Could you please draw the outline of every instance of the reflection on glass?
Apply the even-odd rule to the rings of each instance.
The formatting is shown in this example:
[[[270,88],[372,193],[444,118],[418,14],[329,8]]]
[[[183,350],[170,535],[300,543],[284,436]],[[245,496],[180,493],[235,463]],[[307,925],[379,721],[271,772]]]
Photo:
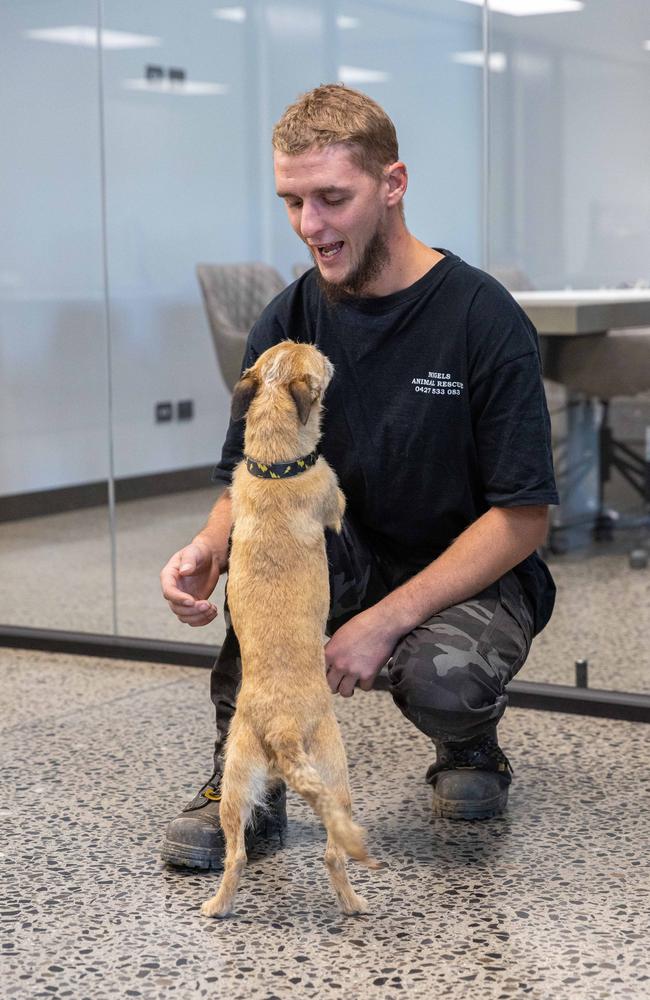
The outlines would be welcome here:
[[[614,4],[576,4],[573,12],[528,9],[529,17],[516,16],[506,3],[490,0],[490,50],[505,54],[506,72],[490,74],[489,270],[525,302],[526,290],[546,291],[570,289],[596,290],[585,298],[597,301],[602,289],[645,289],[650,283],[650,189],[647,183],[650,136],[642,126],[650,85],[650,63],[642,47],[647,31],[647,5],[641,0],[627,4],[625,20]],[[564,318],[556,311],[550,320],[539,319],[546,369],[554,375],[546,384],[552,419],[562,506],[553,515],[559,530],[553,533],[550,566],[558,584],[558,599],[553,620],[534,645],[523,679],[574,684],[576,660],[588,659],[591,687],[637,691],[648,691],[648,654],[639,629],[639,609],[647,600],[647,571],[631,569],[630,554],[650,541],[648,530],[641,524],[626,531],[614,530],[611,541],[592,542],[601,470],[598,435],[604,412],[601,400],[613,396],[607,419],[614,436],[643,459],[646,424],[650,424],[650,311],[644,328],[627,329],[624,316],[609,325],[622,327],[618,340],[610,342],[610,385],[596,386],[593,378],[601,365],[588,342],[563,348],[552,335]],[[615,468],[604,483],[604,505],[623,516],[643,514],[643,499]],[[633,355],[628,351],[630,334],[635,340]],[[638,368],[648,371],[645,388]],[[574,395],[580,377],[585,391]]]
[[[158,575],[162,565],[202,527],[216,497],[210,477],[229,418],[229,394],[220,375],[196,275],[197,264],[252,259],[258,254],[255,165],[258,145],[249,120],[246,39],[250,24],[232,8],[214,9],[214,3],[193,3],[191,20],[183,4],[139,3],[138,7],[121,0],[108,5],[106,16],[111,28],[127,34],[141,33],[160,40],[155,50],[115,49],[103,52],[108,274],[110,298],[114,447],[117,507],[117,622],[121,634],[215,644],[221,640],[219,624],[194,631],[176,621],[161,597]]]
[[[107,633],[113,628],[110,542],[106,503],[109,460],[107,365],[102,254],[97,55],[96,46],[47,44],[40,29],[52,19],[51,5],[0,2],[0,59],[3,69],[0,116],[4,150],[0,194],[2,241],[0,252],[0,348],[2,380],[0,446],[0,571],[3,624]],[[65,5],[65,20],[94,29],[97,15],[95,3],[73,0]]]
[[[614,4],[547,0],[489,0],[489,52],[484,52],[482,0],[381,1],[262,0],[252,5],[198,1],[188,4],[104,0],[99,90],[96,0],[25,4],[0,0],[3,89],[3,244],[0,253],[0,340],[3,382],[0,445],[0,537],[7,623],[111,632],[111,551],[105,505],[109,463],[107,346],[111,357],[112,440],[117,498],[116,622],[121,634],[209,643],[220,642],[223,622],[195,631],[177,623],[161,599],[157,576],[164,562],[199,530],[215,499],[209,471],[219,454],[228,419],[229,393],[219,370],[195,271],[197,263],[267,262],[289,282],[308,260],[273,189],[270,142],[273,124],[295,96],[326,80],[341,80],[374,96],[395,120],[410,178],[405,207],[407,224],[419,237],[490,270],[513,291],[650,287],[649,132],[644,126],[650,70],[646,3],[628,0],[623,20]],[[622,537],[606,547],[550,555],[561,592],[553,622],[537,641],[522,679],[573,682],[574,659],[588,658],[592,686],[644,690],[647,658],[632,609],[644,607],[644,576],[629,569],[627,557],[636,540]],[[610,409],[614,433],[637,449],[650,418],[647,398],[617,399]],[[639,497],[617,474],[607,485],[608,502],[619,511],[638,509]],[[547,385],[557,441],[567,434],[566,390],[556,382]],[[620,632],[602,626],[614,608],[618,623],[632,644],[623,658],[616,644]],[[594,469],[583,483],[585,504],[596,502]],[[578,440],[583,454],[596,444],[593,418],[589,438]],[[106,278],[102,253],[102,211],[106,219]],[[484,80],[489,86],[489,117],[483,121]],[[487,236],[481,221],[487,193]],[[484,125],[490,154],[484,162]],[[590,410],[581,411],[586,435]],[[66,501],[75,509],[54,513]]]

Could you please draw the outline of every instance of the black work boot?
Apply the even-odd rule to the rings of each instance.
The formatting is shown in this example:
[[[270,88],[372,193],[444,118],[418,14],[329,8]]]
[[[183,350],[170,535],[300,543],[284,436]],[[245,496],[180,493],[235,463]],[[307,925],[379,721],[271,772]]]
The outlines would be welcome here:
[[[508,797],[508,789],[511,782],[512,766],[498,745],[495,728],[492,732],[470,741],[457,742],[433,740],[437,753],[437,762],[427,770],[426,779],[433,787],[433,809],[434,815],[450,819],[486,819],[502,814],[506,808]]]
[[[167,827],[161,853],[162,860],[171,865],[191,868],[210,869],[222,867],[225,851],[225,842],[219,819],[221,795],[221,770],[216,770],[208,782],[203,786],[195,797]],[[266,808],[254,809],[246,834],[246,847],[249,851],[260,838],[269,839],[278,836],[280,847],[284,841],[284,831],[287,825],[286,804],[286,786],[282,781],[269,792]]]

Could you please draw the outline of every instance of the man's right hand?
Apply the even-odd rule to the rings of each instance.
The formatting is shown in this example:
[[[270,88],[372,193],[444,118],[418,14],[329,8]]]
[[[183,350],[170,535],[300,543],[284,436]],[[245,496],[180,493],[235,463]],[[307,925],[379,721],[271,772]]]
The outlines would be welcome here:
[[[217,556],[207,543],[197,538],[187,546],[175,553],[161,571],[160,576],[162,592],[172,611],[180,621],[194,627],[202,626],[210,623],[218,615],[217,607],[208,600],[219,580],[221,569]]]

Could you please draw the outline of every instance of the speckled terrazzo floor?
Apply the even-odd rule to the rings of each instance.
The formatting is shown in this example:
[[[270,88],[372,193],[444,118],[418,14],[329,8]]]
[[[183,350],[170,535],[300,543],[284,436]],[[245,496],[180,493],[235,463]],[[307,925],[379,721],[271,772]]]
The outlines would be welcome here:
[[[334,701],[348,750],[356,817],[366,826],[372,851],[391,867],[375,873],[352,867],[353,882],[372,904],[371,914],[351,920],[338,914],[321,860],[325,836],[306,805],[289,795],[289,833],[286,847],[253,855],[238,895],[236,915],[223,923],[202,918],[198,908],[216,886],[216,874],[183,874],[164,868],[157,855],[164,826],[205,777],[213,726],[205,670],[76,658],[0,649],[2,712],[2,997],[21,998],[226,997],[230,1000],[323,997],[381,998],[393,996],[503,1000],[525,996],[539,1000],[642,1000],[650,995],[650,726],[510,708],[500,728],[501,741],[516,770],[507,815],[481,824],[433,820],[423,773],[432,756],[427,741],[397,713],[388,694],[374,692]]]
[[[608,545],[551,558],[550,564],[558,586],[558,597],[552,622],[536,641],[519,679],[572,685],[575,681],[575,659],[587,658],[590,687],[637,692],[650,692],[650,654],[647,641],[648,609],[650,605],[650,570],[629,570],[627,554],[634,541],[628,536]],[[5,624],[106,633],[112,632],[107,511],[91,509],[0,525],[0,618]],[[192,537],[204,522],[215,496],[214,490],[200,490],[117,505],[117,605],[119,634],[215,645],[222,643],[224,632],[221,614],[207,629],[190,629],[173,618],[160,594],[158,573],[171,554]],[[223,580],[214,595],[219,609],[223,604]]]

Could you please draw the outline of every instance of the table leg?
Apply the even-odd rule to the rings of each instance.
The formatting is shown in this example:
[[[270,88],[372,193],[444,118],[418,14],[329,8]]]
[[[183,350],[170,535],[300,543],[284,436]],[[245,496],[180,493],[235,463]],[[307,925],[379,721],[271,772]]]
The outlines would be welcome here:
[[[567,392],[565,435],[556,442],[555,453],[556,475],[561,505],[552,510],[549,546],[553,552],[564,552],[589,544],[599,504],[599,433],[602,416],[602,407],[598,401],[589,399],[580,394]]]

